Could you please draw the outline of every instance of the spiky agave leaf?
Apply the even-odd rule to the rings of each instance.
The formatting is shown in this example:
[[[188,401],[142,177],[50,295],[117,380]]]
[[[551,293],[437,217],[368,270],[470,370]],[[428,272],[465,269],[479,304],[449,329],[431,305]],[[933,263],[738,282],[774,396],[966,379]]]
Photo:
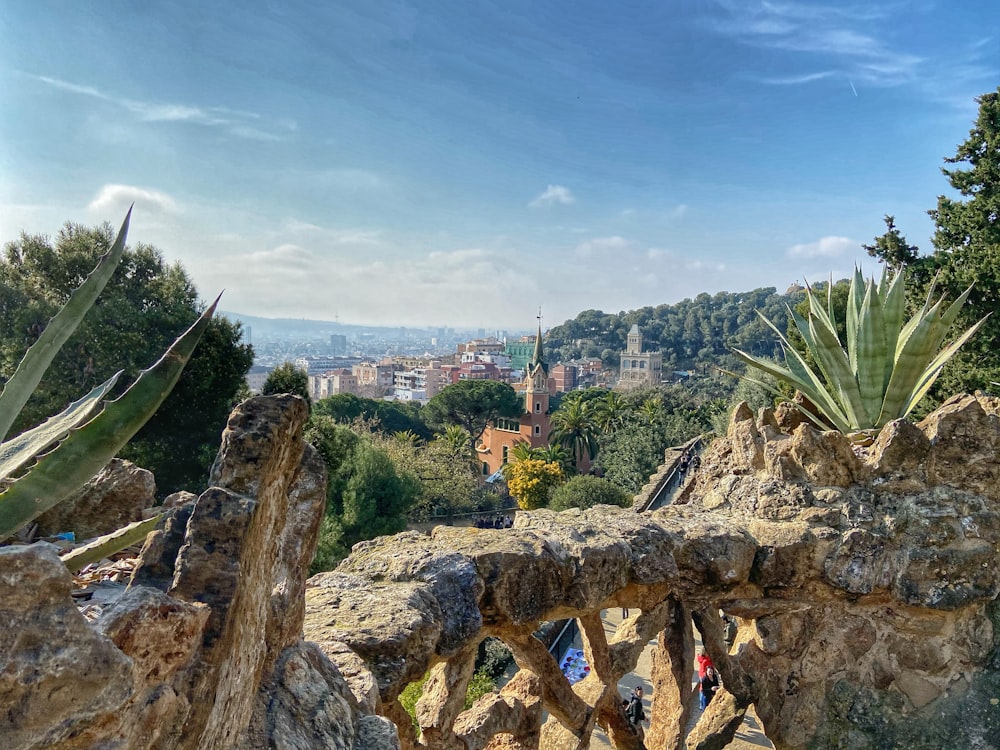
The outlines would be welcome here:
[[[102,559],[144,540],[148,533],[154,530],[166,514],[162,513],[147,519],[134,522],[61,555],[60,559],[71,572],[76,572],[91,563],[97,562]]]
[[[819,414],[809,413],[817,421],[832,428],[846,430],[849,423],[847,417],[836,400],[827,390],[821,378],[815,373],[802,356],[790,343],[781,331],[758,311],[759,318],[779,337],[785,357],[785,366],[751,355],[740,350],[733,350],[734,354],[748,364],[772,375],[778,379],[788,383],[805,395],[816,407]],[[784,395],[772,387],[759,383],[776,395]],[[790,314],[794,315],[793,311],[789,308]]]
[[[93,476],[120,450],[154,413],[172,389],[209,323],[219,301],[218,297],[192,326],[182,334],[154,365],[141,373],[139,378],[116,400],[106,403],[103,410],[81,427],[74,429],[54,448],[40,457],[35,465],[0,494],[0,539],[6,538],[41,514],[66,498]]]
[[[735,354],[746,363],[789,383],[809,399],[822,414],[821,421],[845,432],[880,427],[890,421],[907,415],[927,392],[948,360],[979,328],[986,319],[980,320],[942,350],[942,345],[970,292],[971,287],[946,308],[942,300],[933,300],[933,286],[922,309],[904,324],[903,272],[889,279],[885,271],[877,285],[873,278],[863,285],[860,271],[856,269],[847,300],[847,347],[845,351],[836,333],[835,319],[829,294],[825,308],[808,285],[809,314],[807,320],[790,309],[791,316],[823,376],[819,378],[776,327],[761,316],[779,336],[785,354],[786,368],[734,349]],[[815,419],[816,414],[806,410]]]
[[[68,301],[49,322],[38,338],[27,351],[0,395],[0,437],[5,436],[32,394],[54,358],[85,316],[115,271],[124,252],[132,208],[131,206],[109,251],[103,256],[84,282],[75,290]]]
[[[116,383],[122,371],[120,371],[80,399],[70,404],[63,412],[48,419],[43,423],[18,435],[10,440],[0,444],[0,479],[11,477],[52,445],[65,437],[71,429],[82,424],[90,418],[104,397]]]

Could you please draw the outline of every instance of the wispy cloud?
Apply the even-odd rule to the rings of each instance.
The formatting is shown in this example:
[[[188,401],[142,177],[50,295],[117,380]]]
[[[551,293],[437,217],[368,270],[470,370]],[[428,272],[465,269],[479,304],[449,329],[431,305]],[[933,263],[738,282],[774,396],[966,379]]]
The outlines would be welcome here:
[[[876,6],[845,4],[830,5],[796,2],[721,2],[724,15],[709,24],[715,31],[745,44],[800,54],[814,70],[807,72],[793,72],[783,75],[768,75],[748,73],[749,77],[762,83],[774,85],[802,85],[825,79],[838,73],[872,86],[892,86],[914,81],[919,73],[923,58],[890,44],[870,30],[879,26],[872,21],[884,20],[888,28],[893,12],[905,12],[890,6]],[[822,68],[816,71],[818,61]]]
[[[220,128],[234,136],[253,140],[276,141],[285,139],[284,132],[273,132],[260,125],[261,117],[255,113],[220,107],[205,108],[182,104],[145,101],[115,96],[92,86],[78,84],[46,76],[30,76],[36,80],[59,90],[100,100],[127,110],[143,122],[162,122],[185,123]],[[295,130],[295,123],[284,122],[276,126],[281,131]]]
[[[839,258],[849,256],[857,253],[860,243],[843,236],[825,236],[814,242],[794,245],[786,251],[786,255],[790,258]]]
[[[543,192],[527,205],[533,208],[551,206],[557,204],[568,205],[575,202],[575,197],[569,189],[560,185],[549,184],[544,192]]]
[[[762,76],[754,78],[759,82],[770,85],[781,86],[801,85],[828,78],[836,73],[833,71],[821,71],[819,72],[798,75],[782,76],[774,77]]]
[[[100,188],[97,194],[88,206],[89,211],[105,214],[109,213],[116,214],[125,212],[130,204],[135,204],[146,212],[153,214],[173,214],[178,212],[177,202],[168,194],[155,190],[134,186],[118,184],[106,184]]]
[[[336,229],[326,227],[292,218],[284,220],[282,232],[286,235],[294,235],[306,238],[311,242],[322,242],[334,245],[376,245],[380,243],[381,230],[351,229]]]

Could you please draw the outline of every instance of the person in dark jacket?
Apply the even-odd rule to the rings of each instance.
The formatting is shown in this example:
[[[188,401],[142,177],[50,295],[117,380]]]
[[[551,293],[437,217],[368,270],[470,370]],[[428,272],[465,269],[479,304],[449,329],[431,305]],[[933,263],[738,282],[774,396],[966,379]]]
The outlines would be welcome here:
[[[629,723],[639,739],[641,747],[645,747],[644,742],[644,730],[642,723],[646,719],[642,704],[643,694],[643,690],[641,686],[636,686],[632,692],[625,707],[625,713]]]
[[[703,677],[701,679],[701,693],[706,707],[714,697],[720,686],[719,679],[714,666],[708,666]]]

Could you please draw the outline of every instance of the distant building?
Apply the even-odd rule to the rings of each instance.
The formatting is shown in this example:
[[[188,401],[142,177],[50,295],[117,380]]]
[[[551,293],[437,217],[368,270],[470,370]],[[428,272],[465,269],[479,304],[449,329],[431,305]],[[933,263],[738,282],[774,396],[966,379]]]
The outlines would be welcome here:
[[[372,397],[379,397],[391,392],[394,386],[394,376],[396,372],[404,368],[400,365],[396,364],[391,361],[375,363],[370,361],[359,363],[353,366],[352,372],[356,378],[361,392]]]
[[[327,356],[311,355],[308,356],[296,358],[293,363],[295,367],[305,371],[310,375],[321,374],[337,369],[344,368],[351,368],[358,358],[339,356]]]
[[[309,375],[309,385],[310,397],[315,401],[332,396],[346,393],[358,395],[360,391],[357,379],[349,369],[341,368],[319,375]]]
[[[249,391],[253,394],[260,394],[268,376],[273,368],[261,365],[252,365],[245,378]]]
[[[511,357],[511,367],[515,370],[525,370],[534,353],[537,336],[522,336],[516,341],[512,342],[508,341],[505,348],[506,354]]]
[[[621,363],[619,383],[619,388],[632,388],[646,386],[659,385],[661,381],[662,369],[662,352],[643,352],[643,338],[637,324],[634,324],[628,334],[626,350],[621,354]]]
[[[468,353],[500,354],[504,352],[505,344],[494,337],[486,338],[477,338],[465,343],[458,343],[456,352],[458,356]]]
[[[501,369],[491,362],[477,361],[462,362],[457,369],[452,371],[453,382],[460,380],[486,380],[503,381]]]
[[[331,334],[329,341],[331,352],[335,355],[345,355],[347,352],[347,337],[343,334]]]
[[[571,364],[558,363],[551,368],[551,376],[552,390],[557,393],[564,393],[576,389],[579,382],[579,370],[575,365]]]
[[[434,397],[449,381],[446,373],[441,367],[439,362],[434,362],[431,366],[414,368],[395,372],[394,377],[393,398],[402,401],[426,401]]]

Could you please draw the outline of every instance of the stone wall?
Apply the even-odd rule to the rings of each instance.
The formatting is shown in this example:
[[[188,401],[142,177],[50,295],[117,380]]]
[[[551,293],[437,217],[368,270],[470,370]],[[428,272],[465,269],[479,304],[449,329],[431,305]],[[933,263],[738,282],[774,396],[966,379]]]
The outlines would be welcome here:
[[[655,687],[647,747],[684,748],[693,653],[690,624],[693,619],[728,688],[702,717],[687,747],[722,747],[752,702],[776,748],[998,747],[998,647],[1000,425],[973,396],[953,399],[917,426],[901,420],[886,426],[868,446],[856,445],[839,433],[817,431],[790,413],[736,411],[727,436],[707,448],[698,473],[687,480],[682,503],[645,515],[604,507],[582,511],[522,513],[511,530],[437,529],[429,535],[405,534],[360,544],[338,570],[309,581],[305,634],[335,659],[361,656],[348,681],[401,727],[403,746],[443,748],[521,747],[584,748],[595,725],[601,725],[619,747],[637,747],[620,714],[617,686],[649,639],[658,638],[652,678]],[[461,711],[476,645],[486,636],[500,637],[512,650],[521,669],[515,688]],[[542,620],[577,617],[592,673],[570,688],[546,650],[531,635]],[[414,737],[396,699],[403,686],[431,670],[420,711],[421,736]],[[600,610],[626,606],[633,615],[606,639]],[[731,654],[722,639],[720,609],[739,618],[740,633]],[[538,698],[550,717],[544,725],[532,701]],[[525,692],[528,679],[538,681],[537,692]]]
[[[892,422],[865,447],[837,433],[819,432],[787,413],[736,411],[726,437],[711,444],[677,504],[646,515],[615,508],[519,513],[512,530],[439,527],[429,535],[408,533],[361,543],[336,571],[304,580],[323,509],[323,467],[300,437],[307,408],[295,397],[263,397],[246,402],[232,415],[213,474],[213,488],[174,513],[149,540],[126,594],[92,627],[70,601],[71,578],[45,545],[0,548],[0,666],[0,733],[12,748],[358,748],[584,748],[597,725],[621,748],[639,747],[622,714],[616,685],[655,638],[648,748],[722,747],[752,702],[776,748],[997,748],[1000,734],[999,482],[1000,427],[996,416],[974,397],[956,398],[919,424]],[[463,703],[478,644],[489,635],[505,641],[521,668],[510,684],[464,711]],[[534,633],[543,621],[577,618],[591,673],[571,687]],[[687,737],[694,622],[727,687]],[[428,672],[416,735],[397,698],[407,684]],[[609,638],[599,614],[607,607],[628,607],[631,614]],[[734,648],[723,643],[720,608],[740,619]]]

